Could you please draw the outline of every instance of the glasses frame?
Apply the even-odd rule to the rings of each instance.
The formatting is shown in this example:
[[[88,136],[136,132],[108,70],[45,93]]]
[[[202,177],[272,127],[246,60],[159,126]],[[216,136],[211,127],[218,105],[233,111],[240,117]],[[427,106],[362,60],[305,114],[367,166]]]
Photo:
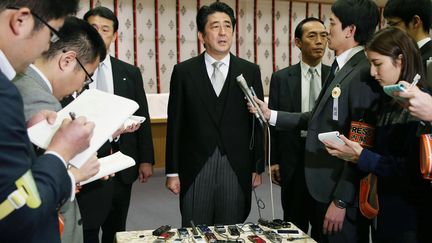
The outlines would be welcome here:
[[[86,69],[82,63],[79,59],[80,58],[76,57],[75,58],[78,64],[82,69],[85,73],[87,77],[87,78],[84,82],[83,86],[86,86],[94,82],[93,78],[92,80],[92,75],[90,75],[90,74]],[[68,50],[63,50],[63,53],[66,53],[67,51]]]
[[[84,66],[79,60],[76,56],[75,58],[76,60],[79,65],[83,70],[85,73],[87,77],[88,78],[84,81],[84,85],[82,86],[86,86],[94,82],[94,81],[89,73]]]
[[[60,38],[61,35],[60,34],[58,30],[57,30],[53,27],[46,21],[41,17],[32,11],[29,12],[33,15],[33,16],[47,27],[48,27],[51,32],[51,35],[50,42],[53,43],[57,42]],[[18,7],[14,7],[10,6],[6,9],[19,10],[19,8]]]
[[[401,23],[405,21],[401,20],[400,21],[392,22],[390,20],[390,24],[389,22],[387,22],[387,26],[390,27],[396,27]]]

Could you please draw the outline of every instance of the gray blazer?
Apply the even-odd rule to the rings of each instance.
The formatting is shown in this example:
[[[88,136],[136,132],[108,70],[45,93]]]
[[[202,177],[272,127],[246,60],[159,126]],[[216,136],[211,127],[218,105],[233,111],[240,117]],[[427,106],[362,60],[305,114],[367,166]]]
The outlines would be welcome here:
[[[58,111],[61,109],[61,105],[57,99],[53,95],[47,84],[33,68],[28,67],[25,73],[18,75],[12,82],[16,85],[20,92],[23,99],[24,105],[25,120],[28,121],[31,117],[37,113],[42,110],[47,110]]]
[[[24,105],[24,112],[26,121],[41,110],[47,110],[58,111],[62,108],[60,103],[52,93],[48,86],[38,73],[33,68],[28,67],[25,73],[19,75],[12,81],[17,87],[23,99]],[[83,231],[80,211],[76,200],[72,202],[68,201],[59,209],[64,218],[64,228],[61,243],[83,243]]]

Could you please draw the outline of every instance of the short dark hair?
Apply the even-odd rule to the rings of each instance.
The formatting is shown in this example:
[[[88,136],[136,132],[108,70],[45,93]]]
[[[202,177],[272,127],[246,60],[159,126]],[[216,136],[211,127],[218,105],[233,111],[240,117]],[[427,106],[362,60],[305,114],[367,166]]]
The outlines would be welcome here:
[[[200,8],[197,14],[196,19],[197,27],[199,32],[204,33],[205,33],[205,24],[206,26],[208,20],[208,16],[212,14],[217,12],[221,12],[226,14],[230,17],[232,26],[234,32],[235,23],[236,25],[236,20],[233,9],[228,5],[226,3],[220,2],[215,2],[208,6],[205,5]]]
[[[101,61],[106,57],[106,50],[104,42],[102,38],[97,31],[97,30],[84,20],[74,17],[67,17],[62,28],[59,30],[60,38],[59,40],[51,44],[49,49],[42,54],[42,58],[49,60],[64,51],[75,51],[77,54],[77,58],[81,61],[83,65],[94,62],[98,56]]]
[[[334,15],[339,19],[342,24],[343,29],[353,24],[356,28],[354,39],[357,42],[361,45],[364,45],[371,38],[375,31],[379,21],[379,10],[377,6],[373,1],[369,0],[338,0],[332,5],[331,9]]]
[[[66,0],[68,1],[60,0],[0,0],[0,12],[2,12],[8,8],[18,8],[27,7],[35,14],[40,17],[44,20],[48,22],[54,19],[59,19],[69,15],[73,15],[77,13],[78,8],[79,4],[79,0]],[[33,29],[38,29],[44,25],[39,21],[35,21],[35,28]]]
[[[105,18],[110,20],[114,23],[113,24],[114,33],[117,32],[119,24],[118,18],[116,16],[113,11],[112,11],[108,8],[101,6],[88,10],[90,11],[88,11],[86,12],[83,18],[86,21],[88,21],[88,18],[92,16],[97,16]]]
[[[415,15],[418,15],[422,21],[423,25],[423,30],[428,33],[431,27],[432,9],[432,5],[431,0],[388,0],[384,8],[383,14],[385,18],[393,17],[397,17],[402,19],[407,27],[408,25]]]
[[[309,22],[318,22],[324,25],[324,22],[321,20],[317,18],[313,17],[309,17],[304,19],[296,26],[295,33],[295,38],[301,39],[303,34],[303,25]]]
[[[405,32],[398,28],[394,27],[389,27],[381,30],[374,35],[370,41],[366,44],[365,49],[367,51],[372,51],[389,57],[395,62],[399,55],[402,55],[402,68],[399,80],[404,80],[411,83],[417,72],[421,77],[420,82],[424,87],[425,80],[422,60],[418,46],[414,39]]]

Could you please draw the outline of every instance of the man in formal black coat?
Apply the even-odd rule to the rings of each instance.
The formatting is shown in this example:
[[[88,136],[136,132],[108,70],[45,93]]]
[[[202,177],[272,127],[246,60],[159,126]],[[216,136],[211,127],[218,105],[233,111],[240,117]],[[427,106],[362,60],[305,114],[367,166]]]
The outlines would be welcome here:
[[[26,123],[24,117],[22,98],[17,88],[11,81],[17,73],[22,72],[45,51],[49,48],[50,42],[58,40],[58,29],[63,25],[64,19],[67,15],[76,13],[78,1],[59,2],[50,0],[1,0],[0,5],[0,111],[2,116],[0,122],[0,242],[60,242],[59,228],[57,214],[57,209],[66,201],[74,198],[75,188],[75,177],[67,173],[67,164],[71,158],[88,147],[93,132],[94,124],[81,117],[74,120],[66,119],[53,137],[45,153],[37,159],[27,133],[27,127],[45,119],[52,123],[55,119],[55,114],[44,111],[37,114]],[[28,187],[24,189],[15,182],[25,174],[34,180],[34,187]],[[29,197],[33,198],[31,191],[38,193],[40,198],[40,203],[29,203]]]
[[[167,188],[176,194],[180,194],[180,206],[183,226],[189,226],[192,219],[196,224],[231,224],[243,222],[250,212],[251,200],[251,189],[261,184],[260,174],[263,168],[263,131],[253,116],[248,113],[243,94],[235,78],[242,73],[249,86],[253,86],[258,97],[264,97],[259,66],[230,54],[234,27],[236,22],[232,8],[221,2],[215,2],[208,6],[202,6],[197,13],[198,38],[204,44],[206,51],[198,56],[175,65],[171,78],[168,111],[168,121],[166,155]]]
[[[395,26],[405,31],[417,42],[422,58],[426,74],[430,77],[432,75],[427,69],[427,62],[432,56],[432,41],[429,33],[432,23],[432,2],[429,0],[388,0],[384,8],[383,14],[387,22],[387,26]],[[427,80],[429,88],[432,88],[432,80]],[[432,65],[428,68],[431,69]]]
[[[140,182],[146,182],[153,172],[154,156],[149,113],[141,73],[137,67],[107,55],[96,71],[94,78],[95,82],[91,84],[89,88],[95,88],[134,100],[139,104],[139,108],[134,115],[142,116],[146,118],[137,131],[130,133],[124,133],[109,143],[105,143],[105,151],[98,151],[98,156],[102,157],[118,150],[134,159],[137,165],[117,173],[114,177],[107,181],[96,181],[84,186],[77,196],[83,219],[84,237],[84,242],[98,242],[99,230],[102,229],[102,242],[112,243],[116,232],[125,230],[127,217],[131,195],[132,184],[138,177]],[[90,10],[84,15],[84,19],[97,29],[104,41],[107,50],[116,39],[118,27],[118,19],[112,11],[105,7],[97,7]]]
[[[373,113],[377,108],[378,98],[382,93],[382,89],[370,75],[370,65],[365,55],[363,45],[368,41],[375,31],[379,18],[379,9],[372,0],[337,0],[332,6],[331,10],[328,42],[329,48],[335,51],[335,60],[321,92],[312,111],[304,113],[284,112],[278,112],[269,110],[264,102],[257,100],[266,117],[278,129],[290,129],[294,128],[307,129],[307,135],[305,149],[305,177],[308,190],[313,199],[313,212],[316,218],[312,226],[320,236],[313,238],[319,242],[367,242],[369,235],[360,222],[361,218],[358,208],[359,171],[352,165],[334,157],[327,153],[323,144],[318,139],[318,134],[333,131],[338,131],[348,137],[351,121],[373,122]],[[251,108],[252,113],[256,110]]]
[[[322,64],[321,60],[325,52],[327,44],[327,31],[322,21],[314,17],[310,17],[300,21],[295,30],[295,41],[296,45],[301,51],[301,62],[273,73],[270,84],[269,105],[269,109],[291,112],[306,112],[311,110],[320,91],[323,83],[329,72],[330,67]],[[284,215],[284,221],[292,222],[302,230],[308,233],[309,223],[312,219],[311,209],[311,199],[306,187],[304,175],[304,148],[307,131],[299,129],[294,129],[287,131],[277,131],[271,126],[271,162],[272,180],[281,186],[281,198]]]

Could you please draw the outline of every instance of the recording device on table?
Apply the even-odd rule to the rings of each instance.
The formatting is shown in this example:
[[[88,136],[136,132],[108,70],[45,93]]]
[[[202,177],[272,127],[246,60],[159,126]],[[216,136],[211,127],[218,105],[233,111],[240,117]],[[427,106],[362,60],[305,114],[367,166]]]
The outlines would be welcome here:
[[[183,238],[182,239],[189,237],[189,232],[187,228],[181,228],[177,229],[177,230],[179,238]]]
[[[250,224],[249,227],[252,231],[254,234],[262,234],[263,232],[262,228],[259,226],[255,224]]]
[[[274,229],[286,228],[290,228],[291,227],[291,223],[284,221],[280,219],[275,219],[272,221],[267,220],[262,218],[261,217],[258,221],[259,224],[266,227]]]
[[[190,222],[192,230],[191,231],[194,236],[198,235],[199,234],[197,228],[194,223],[192,219]]]
[[[153,243],[164,243],[176,234],[173,232],[166,232],[164,233],[163,233],[154,240]]]
[[[217,233],[222,234],[226,232],[226,230],[224,226],[225,225],[217,224],[216,224],[214,228],[214,229]]]
[[[333,132],[319,133],[318,135],[318,139],[322,142],[326,141],[330,141],[336,144],[340,145],[344,145],[345,143],[340,137],[340,133],[337,131],[331,131]]]
[[[248,238],[248,240],[254,243],[265,243],[266,241],[262,238],[260,236],[254,235],[250,235],[246,237]]]
[[[204,236],[207,241],[207,242],[212,243],[216,242],[218,240],[214,234],[215,233],[210,232],[206,232],[204,235]]]
[[[199,230],[203,235],[207,233],[211,233],[211,232],[210,228],[206,225],[198,225],[197,227]]]
[[[228,233],[229,231],[230,235],[235,236],[240,236],[240,232],[237,227],[236,225],[229,225],[228,228]]]
[[[257,109],[257,113],[255,113],[256,118],[257,118],[262,126],[267,126],[268,124],[259,106],[252,97],[257,95],[255,93],[253,90],[253,87],[252,89],[248,87],[247,83],[242,74],[240,74],[236,79],[238,84],[243,92],[249,103]]]
[[[171,226],[169,225],[165,225],[161,226],[153,231],[152,234],[152,235],[156,236],[160,236],[164,233],[168,232],[171,228]]]
[[[402,100],[406,99],[398,96],[394,96],[393,93],[396,92],[405,92],[410,88],[416,86],[421,77],[419,74],[416,74],[414,78],[413,77],[413,81],[411,84],[408,88],[401,84],[387,85],[383,87],[384,92],[388,95],[396,99]]]
[[[282,237],[277,233],[273,231],[269,230],[270,231],[264,231],[264,234],[267,239],[274,243],[281,243],[282,241]]]

